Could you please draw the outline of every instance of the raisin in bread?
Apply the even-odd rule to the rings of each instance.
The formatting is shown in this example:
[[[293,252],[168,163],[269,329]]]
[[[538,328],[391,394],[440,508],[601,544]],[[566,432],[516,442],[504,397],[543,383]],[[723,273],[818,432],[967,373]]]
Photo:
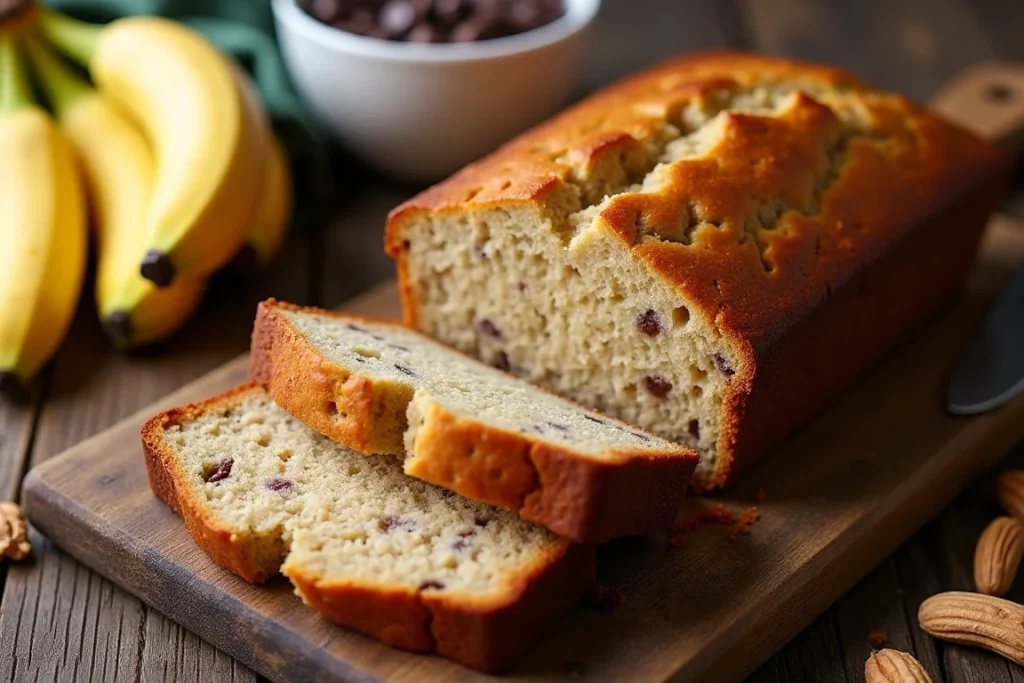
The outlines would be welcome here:
[[[836,69],[747,54],[711,53],[680,58],[610,86],[392,211],[387,225],[387,250],[396,259],[406,323],[450,345],[592,407],[698,449],[702,460],[693,479],[697,488],[719,487],[803,421],[939,306],[965,276],[987,219],[1002,190],[1006,164],[994,147],[896,95],[881,92]]]
[[[596,542],[671,525],[698,459],[693,451],[592,412],[478,362],[402,326],[268,300],[259,306],[253,335],[252,378],[264,386],[279,405],[322,434],[364,453],[405,455],[405,473],[444,486],[470,498],[518,511],[521,516],[579,542]]]
[[[245,385],[206,401],[167,411],[151,419],[143,428],[143,442],[153,491],[182,516],[191,536],[216,562],[249,581],[261,582],[283,570],[305,602],[336,623],[363,631],[391,645],[418,652],[433,651],[482,671],[507,668],[544,628],[570,609],[593,585],[594,549],[572,544],[508,512],[455,496],[446,490],[406,476],[395,458],[366,458],[323,437],[287,414],[257,385]]]

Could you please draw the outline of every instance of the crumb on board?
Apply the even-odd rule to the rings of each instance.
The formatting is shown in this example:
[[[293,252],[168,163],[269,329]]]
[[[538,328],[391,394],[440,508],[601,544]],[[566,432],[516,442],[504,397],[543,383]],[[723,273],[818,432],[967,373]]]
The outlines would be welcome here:
[[[703,506],[690,516],[676,521],[671,528],[669,538],[669,546],[676,548],[685,547],[690,534],[705,525],[712,525],[731,526],[728,536],[729,540],[735,540],[738,536],[750,533],[750,527],[760,519],[760,512],[756,506],[747,508],[738,515],[725,507],[721,502],[712,507]]]
[[[750,528],[754,523],[760,519],[760,513],[757,507],[753,506],[746,509],[740,514],[735,524],[729,534],[729,539],[734,540],[740,535],[750,534]]]

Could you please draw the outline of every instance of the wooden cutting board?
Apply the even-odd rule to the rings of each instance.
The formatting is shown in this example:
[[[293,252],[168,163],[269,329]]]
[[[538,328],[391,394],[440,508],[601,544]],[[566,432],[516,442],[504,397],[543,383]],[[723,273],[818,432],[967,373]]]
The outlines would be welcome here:
[[[763,518],[747,534],[730,541],[727,527],[703,527],[681,548],[672,547],[663,536],[652,535],[616,541],[599,550],[600,581],[622,591],[626,601],[609,613],[580,608],[546,634],[511,677],[515,679],[583,678],[595,681],[738,680],[785,643],[947,503],[975,473],[992,463],[1024,433],[1024,396],[994,413],[970,419],[945,415],[942,398],[946,373],[1011,267],[1024,259],[1024,226],[995,218],[968,287],[942,314],[782,448],[765,459],[724,496],[708,501],[689,501],[688,508],[720,503],[735,511],[757,504]],[[178,519],[148,490],[138,432],[144,418],[161,409],[218,392],[245,379],[247,361],[242,357],[32,471],[25,482],[24,503],[32,522],[67,552],[226,652],[273,680],[422,680],[467,681],[487,678],[443,659],[400,652],[323,620],[302,605],[283,578],[264,588],[252,587],[215,565],[195,547]],[[348,310],[385,317],[397,317],[398,305],[393,283],[346,306]]]

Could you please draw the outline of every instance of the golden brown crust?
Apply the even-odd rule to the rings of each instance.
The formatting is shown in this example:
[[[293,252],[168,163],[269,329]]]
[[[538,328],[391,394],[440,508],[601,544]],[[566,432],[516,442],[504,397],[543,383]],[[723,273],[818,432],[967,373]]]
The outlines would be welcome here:
[[[259,304],[253,334],[250,373],[251,379],[265,388],[278,405],[320,433],[363,454],[403,454],[402,436],[406,424],[404,410],[412,395],[401,386],[391,383],[373,382],[364,376],[352,373],[322,357],[301,334],[276,312],[276,308],[324,313],[318,309],[307,309],[271,299]]]
[[[456,416],[433,402],[416,438],[413,456],[406,461],[406,473],[452,490],[469,498],[518,511],[520,515],[579,543],[599,543],[615,537],[668,528],[675,516],[699,457],[692,450],[679,446],[677,450],[659,452],[644,450],[613,452],[603,461],[568,449],[557,449],[529,435],[509,433],[471,418]],[[403,453],[404,415],[413,392],[370,379],[333,363],[316,352],[305,338],[275,309],[280,308],[355,322],[366,319],[269,300],[260,304],[253,336],[252,379],[263,385],[281,407],[325,436],[363,452],[367,433],[386,431],[392,436],[375,452]],[[402,430],[380,430],[381,415],[402,414]],[[344,396],[345,389],[357,385],[359,401]],[[338,405],[338,416],[331,416],[330,403]],[[628,430],[625,424],[607,420]]]
[[[279,542],[276,563],[271,554],[252,553],[247,545],[240,542],[230,530],[226,529],[207,513],[205,507],[190,494],[191,488],[187,483],[188,474],[182,471],[170,447],[165,441],[165,430],[170,426],[189,421],[210,410],[229,406],[246,394],[259,388],[253,384],[244,384],[229,391],[204,401],[170,409],[149,419],[141,430],[143,449],[151,488],[156,496],[182,517],[187,530],[197,545],[218,564],[249,582],[259,584],[278,574],[280,564],[285,554],[284,542]]]
[[[698,458],[683,448],[679,452],[623,451],[610,454],[607,460],[596,460],[537,440],[526,435],[503,431],[471,419],[455,415],[432,402],[417,433],[412,457],[406,460],[405,473],[446,487],[470,498],[517,511],[525,519],[545,526],[560,535],[581,543],[596,543],[641,532],[669,528],[676,515]]]
[[[435,652],[467,666],[494,673],[509,668],[540,634],[595,588],[595,547],[556,542],[491,601],[447,591],[426,589],[414,590],[395,585],[344,581],[327,582],[309,574],[297,563],[286,564],[285,571],[304,601],[324,616],[337,623],[366,633],[392,646],[416,652]],[[196,544],[218,564],[251,583],[261,583],[277,574],[287,549],[281,543],[281,555],[275,565],[257,565],[243,541],[218,524],[188,493],[189,487],[169,445],[165,443],[164,429],[193,419],[210,410],[226,409],[250,392],[263,392],[256,383],[248,383],[206,400],[171,409],[149,419],[141,431],[150,484],[155,494],[181,516]]]
[[[597,206],[591,225],[616,235],[630,255],[679,294],[689,308],[712,322],[738,358],[719,435],[717,471],[701,487],[719,486],[734,474],[729,463],[749,462],[811,413],[806,407],[790,415],[765,407],[750,393],[766,385],[765,372],[797,372],[785,386],[818,407],[855,373],[843,371],[808,378],[793,360],[778,360],[798,326],[808,338],[818,334],[810,321],[840,293],[910,235],[923,241],[947,206],[985,183],[998,183],[1006,162],[994,147],[897,95],[877,92],[841,70],[764,56],[736,53],[710,53],[681,57],[609,87],[395,209],[389,217],[385,241],[388,252],[395,258],[407,324],[417,325],[417,294],[408,279],[406,225],[413,217],[479,210],[494,206],[526,205],[545,215],[568,202],[569,212]],[[637,192],[629,187],[650,175],[666,149],[665,138],[690,132],[681,113],[689,106],[722,114],[713,121],[723,129],[706,152],[660,165],[658,181]],[[945,293],[964,272],[960,248],[972,253],[986,214],[978,210],[964,228],[970,238],[929,246],[944,251],[935,288]],[[852,365],[862,369],[935,303],[927,293],[893,329],[872,326],[868,348]],[[743,112],[715,107],[722,98],[758,90],[775,88],[786,94],[775,111]],[[596,169],[621,166],[610,200]],[[829,339],[848,330],[850,318],[829,314]],[[885,306],[885,294],[879,294],[875,305]]]
[[[427,589],[415,590],[394,586],[370,586],[347,582],[325,582],[306,574],[301,567],[287,564],[284,572],[294,583],[304,601],[329,620],[368,634],[392,646],[416,652],[434,652],[478,670],[495,673],[509,669],[543,631],[564,615],[595,587],[595,547],[564,544],[541,558],[494,600],[479,600],[447,591]]]

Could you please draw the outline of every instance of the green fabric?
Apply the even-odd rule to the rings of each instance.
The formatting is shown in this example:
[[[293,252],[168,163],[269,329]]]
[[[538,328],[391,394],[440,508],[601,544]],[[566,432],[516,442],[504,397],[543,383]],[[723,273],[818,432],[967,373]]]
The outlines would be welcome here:
[[[201,32],[220,48],[234,57],[250,73],[260,92],[279,136],[291,155],[296,183],[296,207],[298,215],[309,214],[316,215],[324,210],[327,199],[327,182],[330,174],[329,159],[324,139],[297,98],[276,43],[273,19],[269,0],[46,0],[47,5],[82,20],[103,23],[128,14],[165,16],[189,25]]]

